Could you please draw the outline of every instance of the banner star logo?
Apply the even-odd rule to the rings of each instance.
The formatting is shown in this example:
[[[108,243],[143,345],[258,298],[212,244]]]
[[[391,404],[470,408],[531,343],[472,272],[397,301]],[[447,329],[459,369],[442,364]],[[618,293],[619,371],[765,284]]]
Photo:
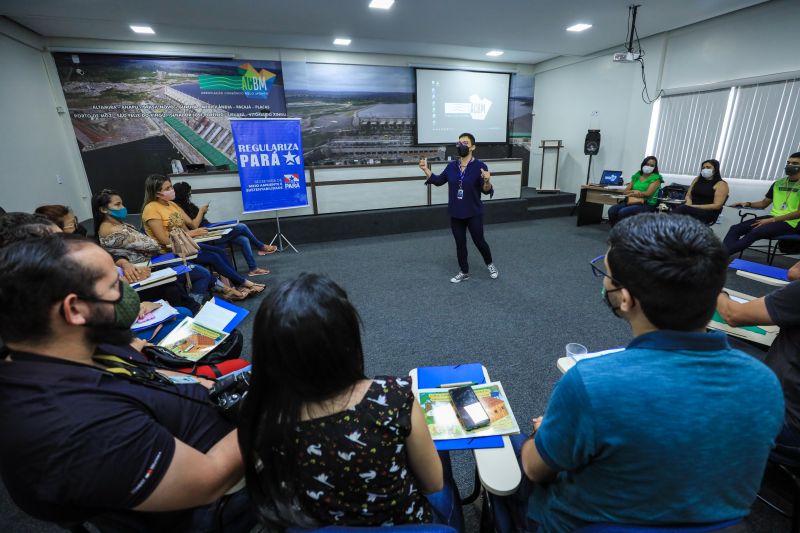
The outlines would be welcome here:
[[[299,164],[299,156],[294,154],[290,151],[282,157],[286,158],[285,164],[289,165],[292,164]]]

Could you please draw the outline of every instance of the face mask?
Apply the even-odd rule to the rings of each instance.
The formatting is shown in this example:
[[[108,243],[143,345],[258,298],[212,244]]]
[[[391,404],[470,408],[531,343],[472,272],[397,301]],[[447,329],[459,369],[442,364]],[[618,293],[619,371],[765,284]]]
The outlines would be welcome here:
[[[654,170],[654,168],[655,167],[646,165],[641,168],[643,174],[651,174]]]
[[[608,295],[609,293],[618,291],[622,289],[621,287],[608,291],[604,285],[601,289],[601,295],[603,299],[606,304],[611,310],[615,317],[619,318],[623,318],[619,313],[620,307],[614,307],[610,300]]]
[[[787,176],[791,176],[797,174],[800,170],[800,165],[786,165],[784,169],[785,172]]]
[[[81,296],[80,299],[90,302],[113,304],[114,308],[114,320],[105,320],[100,323],[95,322],[87,325],[97,327],[101,327],[123,330],[130,330],[131,325],[134,323],[138,316],[140,305],[140,299],[137,292],[129,285],[120,280],[119,284],[120,296],[117,300],[105,300],[95,297]]]
[[[457,147],[457,151],[459,156],[462,157],[466,157],[469,153],[469,147],[466,145],[459,143],[458,143],[456,147]]]
[[[157,195],[160,198],[166,201],[174,201],[175,197],[175,193],[174,189],[170,189],[172,190],[158,192]]]
[[[111,217],[118,220],[122,220],[126,219],[128,213],[126,208],[125,207],[118,209],[110,209],[109,207],[108,213]]]
[[[700,173],[703,178],[708,179],[712,178],[714,175],[714,169],[711,169],[703,168]]]

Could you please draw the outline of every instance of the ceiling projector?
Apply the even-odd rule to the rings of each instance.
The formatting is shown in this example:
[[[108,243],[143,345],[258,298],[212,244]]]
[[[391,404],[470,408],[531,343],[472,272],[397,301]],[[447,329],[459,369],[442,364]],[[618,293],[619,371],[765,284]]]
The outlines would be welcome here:
[[[626,63],[638,61],[641,57],[641,53],[635,52],[621,52],[617,53],[614,53],[613,58],[613,62],[621,62]]]

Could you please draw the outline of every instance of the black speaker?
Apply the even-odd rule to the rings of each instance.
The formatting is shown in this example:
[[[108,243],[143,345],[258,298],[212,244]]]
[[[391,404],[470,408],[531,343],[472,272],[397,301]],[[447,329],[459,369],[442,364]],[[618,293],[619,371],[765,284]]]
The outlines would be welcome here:
[[[600,130],[589,129],[586,136],[584,146],[584,155],[597,155],[599,151],[601,137],[600,134]]]

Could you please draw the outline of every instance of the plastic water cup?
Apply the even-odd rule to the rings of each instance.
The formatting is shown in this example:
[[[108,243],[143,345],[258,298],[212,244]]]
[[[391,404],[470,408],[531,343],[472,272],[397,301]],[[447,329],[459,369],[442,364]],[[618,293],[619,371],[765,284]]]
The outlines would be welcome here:
[[[582,356],[587,355],[588,351],[586,347],[580,344],[576,343],[568,343],[565,348],[567,357],[568,357],[574,361],[577,361]]]

